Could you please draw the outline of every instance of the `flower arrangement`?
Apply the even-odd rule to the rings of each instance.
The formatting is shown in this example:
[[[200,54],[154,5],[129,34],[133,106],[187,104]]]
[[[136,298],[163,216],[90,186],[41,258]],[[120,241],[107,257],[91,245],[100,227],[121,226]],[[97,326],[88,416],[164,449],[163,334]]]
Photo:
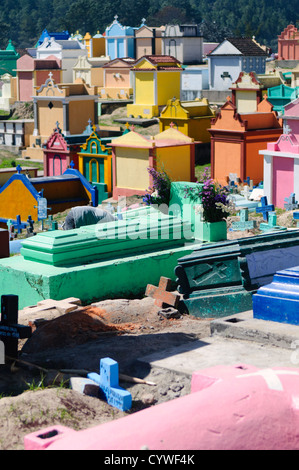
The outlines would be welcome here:
[[[235,209],[232,206],[232,202],[229,197],[230,193],[227,187],[223,187],[210,178],[210,172],[207,166],[198,181],[198,187],[194,188],[185,187],[185,197],[188,197],[195,201],[201,201],[198,205],[200,207],[195,207],[196,212],[201,211],[204,222],[218,222],[223,220]]]
[[[152,182],[152,187],[148,188],[147,192],[143,198],[143,202],[147,205],[158,204],[156,205],[165,204],[169,205],[170,196],[171,180],[164,170],[160,171],[159,171],[151,167],[147,169],[152,178],[153,184]]]

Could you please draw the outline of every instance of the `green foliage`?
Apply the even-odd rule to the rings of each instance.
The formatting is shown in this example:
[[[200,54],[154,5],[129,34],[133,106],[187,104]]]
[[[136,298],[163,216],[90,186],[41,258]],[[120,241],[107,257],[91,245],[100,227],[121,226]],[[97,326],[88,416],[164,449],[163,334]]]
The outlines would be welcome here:
[[[10,38],[17,49],[23,49],[34,46],[40,35],[45,28],[50,32],[57,32],[67,29],[71,34],[78,30],[82,34],[86,33],[95,34],[99,31],[103,33],[106,27],[112,23],[116,14],[122,24],[135,27],[139,26],[143,17],[147,19],[147,24],[153,26],[160,26],[167,23],[202,22],[204,36],[207,41],[222,41],[225,37],[234,36],[250,36],[254,35],[259,42],[272,46],[275,51],[277,47],[277,37],[288,24],[298,22],[297,1],[291,0],[284,2],[276,0],[216,0],[112,0],[71,0],[67,2],[63,0],[1,0],[0,21],[0,47],[5,48]]]

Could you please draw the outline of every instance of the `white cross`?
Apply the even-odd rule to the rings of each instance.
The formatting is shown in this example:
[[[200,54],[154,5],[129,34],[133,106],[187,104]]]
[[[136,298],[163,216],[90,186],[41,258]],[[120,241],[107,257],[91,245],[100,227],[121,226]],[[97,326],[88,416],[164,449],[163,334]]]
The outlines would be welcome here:
[[[299,373],[295,371],[281,370],[264,369],[257,372],[249,374],[240,375],[235,378],[244,378],[256,376],[260,376],[264,378],[266,382],[269,389],[279,391],[283,391],[283,386],[278,376],[279,375],[299,375]]]

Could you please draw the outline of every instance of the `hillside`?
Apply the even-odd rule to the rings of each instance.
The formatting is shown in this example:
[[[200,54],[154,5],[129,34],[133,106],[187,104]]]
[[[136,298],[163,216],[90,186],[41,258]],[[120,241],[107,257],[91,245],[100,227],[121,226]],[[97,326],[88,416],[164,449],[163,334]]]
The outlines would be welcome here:
[[[148,26],[158,26],[168,23],[185,23],[192,22],[201,23],[204,36],[207,41],[220,41],[229,36],[255,36],[257,40],[272,47],[273,51],[277,51],[277,36],[290,22],[295,24],[298,18],[297,11],[297,0],[291,0],[284,2],[277,0],[181,0],[110,0],[55,0],[1,0],[0,21],[0,48],[6,48],[9,37],[13,42],[16,48],[20,50],[34,46],[43,29],[47,28],[49,32],[68,30],[71,34],[79,30],[80,34],[102,32],[112,23],[115,13],[122,24],[136,27],[140,25],[142,18],[146,18]]]

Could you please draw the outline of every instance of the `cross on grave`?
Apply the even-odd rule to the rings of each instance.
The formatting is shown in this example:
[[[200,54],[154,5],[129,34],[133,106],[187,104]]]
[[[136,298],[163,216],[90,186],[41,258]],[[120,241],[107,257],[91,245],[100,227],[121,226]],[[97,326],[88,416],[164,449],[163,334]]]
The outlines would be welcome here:
[[[289,197],[284,199],[285,202],[284,207],[287,210],[293,210],[298,208],[298,203],[295,199],[295,193],[291,193]]]
[[[16,233],[14,231],[14,226],[12,220],[8,219],[7,221],[7,225],[9,233],[9,236],[10,240],[14,240],[15,237],[16,239]]]
[[[106,400],[108,404],[121,410],[121,411],[125,411],[130,409],[132,404],[132,397],[130,393],[119,386],[119,374],[118,363],[111,358],[107,357],[100,360],[100,374],[95,373],[91,373],[87,374],[87,378],[92,380],[99,385],[99,393],[100,397]]]
[[[261,206],[256,208],[256,213],[262,213],[263,215],[263,219],[267,221],[268,221],[268,216],[269,212],[273,212],[275,210],[274,205],[268,205],[267,198],[268,197],[264,196],[261,199]]]
[[[16,220],[16,222],[13,222],[13,225],[16,230],[17,228],[17,231],[19,234],[22,233],[22,229],[25,229],[27,227],[27,223],[23,223],[22,224],[20,215],[17,215]]]
[[[243,209],[241,209],[240,214],[240,221],[233,222],[232,225],[232,230],[235,231],[241,231],[248,230],[252,229],[256,227],[256,221],[252,220],[248,220],[248,212],[249,212],[247,208]]]
[[[31,215],[29,215],[27,221],[27,222],[29,225],[29,227],[27,227],[27,237],[33,236],[34,234],[33,229],[34,231],[34,221],[32,219]]]
[[[0,340],[4,343],[5,351],[5,355],[10,357],[17,358],[18,354],[18,340],[28,338],[31,336],[32,332],[31,327],[18,324],[18,295],[2,295],[1,300],[1,310],[0,333]]]
[[[17,165],[16,169],[18,174],[20,174],[22,169],[23,168],[19,165]]]
[[[276,225],[277,221],[277,217],[276,212],[269,212],[268,217],[269,221],[267,225],[267,223],[261,223],[259,228],[260,228],[261,231],[284,230],[286,230],[286,228],[281,226]]]
[[[145,295],[154,299],[155,299],[155,305],[162,307],[166,304],[168,306],[172,306],[177,309],[180,299],[179,295],[169,291],[171,287],[171,279],[164,277],[160,277],[160,279],[158,287],[154,286],[155,285],[148,284],[146,290]]]

